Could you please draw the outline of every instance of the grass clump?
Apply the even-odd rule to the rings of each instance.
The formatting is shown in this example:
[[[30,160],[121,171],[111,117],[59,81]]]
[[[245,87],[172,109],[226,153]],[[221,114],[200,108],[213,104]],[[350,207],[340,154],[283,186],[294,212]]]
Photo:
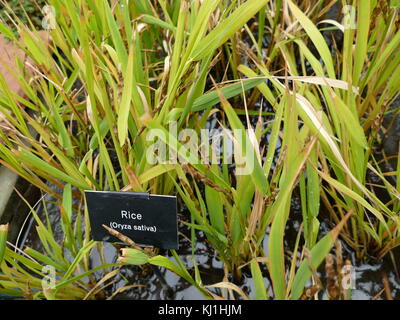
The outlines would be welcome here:
[[[192,229],[193,267],[191,271],[173,250],[174,260],[132,245],[123,251],[117,265],[101,267],[115,276],[123,264],[163,266],[182,277],[208,298],[232,298],[234,290],[241,298],[248,298],[238,285],[246,272],[253,277],[256,299],[299,299],[321,289],[315,286],[306,290],[308,281],[318,283],[316,270],[328,256],[327,265],[332,266],[330,252],[338,238],[347,242],[361,259],[371,254],[380,258],[400,244],[398,225],[399,205],[399,163],[390,173],[382,167],[374,151],[381,142],[384,115],[397,112],[391,106],[399,96],[400,46],[398,9],[381,1],[282,1],[278,0],[236,1],[89,1],[49,0],[56,13],[55,29],[50,31],[51,41],[48,47],[34,29],[38,22],[13,17],[19,35],[14,37],[10,25],[3,21],[0,31],[23,50],[33,63],[18,61],[15,75],[24,91],[24,97],[16,95],[0,77],[0,111],[7,124],[7,132],[0,129],[0,162],[56,199],[60,207],[64,237],[62,245],[53,239],[50,226],[34,216],[46,252],[5,250],[0,287],[9,293],[26,292],[26,287],[13,288],[9,278],[31,279],[39,292],[30,298],[65,298],[62,291],[72,287],[74,298],[93,297],[104,282],[90,278],[89,257],[96,244],[90,240],[90,229],[83,193],[86,189],[178,194],[191,214],[183,220]],[[219,154],[213,154],[213,145],[207,141],[202,147],[221,160],[219,164],[197,161],[202,151],[198,148],[190,155],[185,140],[168,132],[172,123],[177,130],[190,129],[200,135],[214,118],[221,132],[234,131],[231,137],[235,148],[233,164]],[[225,276],[220,283],[204,287],[194,252],[197,231],[202,231],[224,265]],[[155,141],[147,138],[155,130],[164,134],[160,140],[182,159],[184,163],[148,162],[147,154]],[[287,224],[293,217],[291,205],[297,193],[301,202],[301,223],[293,249],[285,246]],[[61,278],[55,291],[43,291],[38,283],[39,269],[45,262],[52,262]],[[321,235],[322,214],[327,214],[333,223],[330,232]],[[73,256],[73,264],[67,267],[63,249]],[[253,165],[250,172],[239,174],[241,167],[249,163]],[[347,5],[352,5],[356,15],[343,14]],[[382,199],[376,188],[385,189],[387,199]],[[378,180],[373,185],[368,178],[373,174]],[[264,278],[270,279],[272,290],[265,285]],[[339,12],[337,21],[331,18],[335,10]],[[72,206],[72,199],[78,199],[79,207]],[[52,186],[64,189],[61,195]],[[90,283],[81,283],[87,275]]]

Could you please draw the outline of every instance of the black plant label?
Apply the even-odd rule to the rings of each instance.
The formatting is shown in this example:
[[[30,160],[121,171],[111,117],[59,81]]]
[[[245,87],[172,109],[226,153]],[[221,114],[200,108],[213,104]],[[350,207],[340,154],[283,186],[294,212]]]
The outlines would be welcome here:
[[[95,241],[114,242],[122,242],[109,233],[103,226],[104,225],[128,237],[138,244],[150,246],[165,249],[178,249],[177,203],[176,197],[172,196],[152,195],[144,193],[85,191],[91,225],[92,236]]]

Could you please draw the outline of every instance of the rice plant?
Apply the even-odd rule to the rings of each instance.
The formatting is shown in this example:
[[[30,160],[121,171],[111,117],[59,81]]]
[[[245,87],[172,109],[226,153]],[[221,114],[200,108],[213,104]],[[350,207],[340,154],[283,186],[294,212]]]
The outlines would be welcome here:
[[[287,31],[282,27],[287,39],[281,41],[278,46],[286,61],[288,75],[293,79],[299,113],[302,120],[314,132],[319,132],[320,148],[310,160],[307,169],[307,178],[303,178],[301,182],[305,230],[315,228],[314,219],[318,213],[318,206],[313,207],[318,201],[319,195],[336,223],[350,210],[355,213],[343,235],[346,240],[356,250],[359,258],[368,252],[382,256],[391,248],[397,246],[398,189],[386,179],[378,164],[373,151],[379,143],[383,117],[398,96],[398,52],[399,48],[398,33],[398,11],[389,8],[384,3],[354,1],[352,5],[356,10],[358,16],[349,17],[345,16],[342,26],[331,20],[320,20],[313,7],[308,7],[312,20],[307,15],[307,9],[301,10],[297,5],[289,1],[290,12],[287,16]],[[390,200],[385,204],[370,186],[367,176],[373,172],[380,180],[381,185],[388,190]],[[341,35],[343,43],[335,43],[333,55],[327,44],[328,39],[327,31],[322,32],[317,28],[322,24],[333,25],[336,30],[332,37]],[[262,75],[270,78],[273,71],[261,61],[255,61]],[[323,188],[316,187],[320,178],[328,184]],[[296,60],[295,56],[296,52],[301,56]],[[372,21],[373,15],[378,20]],[[310,46],[316,49],[310,51]],[[382,39],[379,35],[386,35]],[[281,85],[275,81],[274,85]]]
[[[6,241],[8,225],[0,225],[0,292],[40,299],[101,297],[102,286],[125,265],[154,265],[169,269],[197,288],[208,299],[248,297],[239,287],[244,271],[252,275],[257,299],[295,299],[315,297],[316,270],[327,257],[327,273],[333,274],[330,252],[338,238],[345,241],[361,259],[372,255],[379,259],[399,245],[399,155],[379,155],[385,130],[384,119],[399,112],[392,106],[399,96],[400,56],[399,9],[394,2],[371,0],[251,0],[245,1],[185,0],[119,1],[97,0],[47,0],[55,13],[48,32],[39,31],[40,26],[26,12],[21,18],[9,5],[0,20],[0,33],[25,56],[6,68],[17,80],[21,94],[17,94],[0,73],[0,163],[54,198],[60,208],[63,243],[54,240],[51,224],[45,222],[32,210],[44,252],[24,248],[14,249]],[[83,190],[147,192],[155,194],[177,194],[191,214],[181,221],[192,229],[193,269],[186,266],[176,251],[171,251],[174,260],[138,246],[129,238],[116,266],[105,263],[98,269],[114,268],[100,281],[94,281],[88,262],[91,251],[100,246],[92,241]],[[197,232],[202,232],[224,266],[225,277],[220,283],[205,287],[194,254]],[[233,147],[233,155],[220,154],[208,139],[193,148],[179,133],[189,130],[198,136],[214,122],[220,134],[229,137],[219,144],[221,148]],[[301,204],[301,223],[293,249],[285,246],[287,223],[293,219],[291,205],[298,193]],[[47,264],[55,266],[59,279],[55,290],[43,290],[40,279],[45,276],[41,268]],[[330,219],[331,232],[321,234],[321,226],[328,215]],[[168,147],[167,155],[151,149],[158,144]],[[217,162],[201,161],[204,152]],[[180,162],[163,161],[161,156],[178,158]],[[65,258],[65,249],[72,257],[73,263]],[[271,289],[264,284],[266,277],[271,283]],[[81,204],[79,208],[72,205],[73,200]],[[348,295],[331,293],[331,297]]]
[[[101,270],[105,272],[105,280],[110,279],[116,275],[116,271],[109,271],[113,268],[117,271],[118,265],[106,262],[95,267],[91,266],[90,257],[92,252],[96,249],[97,243],[89,239],[88,225],[86,225],[86,232],[82,230],[82,220],[88,220],[87,213],[81,213],[73,214],[73,208],[71,187],[67,186],[63,194],[63,201],[60,207],[61,215],[61,227],[64,238],[61,244],[55,235],[55,228],[52,224],[46,209],[44,217],[40,216],[36,209],[31,207],[31,213],[34,220],[35,232],[39,238],[40,248],[26,247],[22,248],[7,242],[8,225],[0,226],[0,260],[1,264],[0,287],[0,293],[13,297],[23,297],[27,299],[46,299],[50,300],[69,299],[91,299],[95,297],[104,297],[101,285],[104,281],[96,281],[95,272]],[[44,206],[48,205],[47,201],[43,201]]]

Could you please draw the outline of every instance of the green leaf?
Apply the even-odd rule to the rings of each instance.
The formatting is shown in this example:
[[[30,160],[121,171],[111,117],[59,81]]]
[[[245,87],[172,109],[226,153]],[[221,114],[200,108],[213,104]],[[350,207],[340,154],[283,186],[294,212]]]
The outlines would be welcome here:
[[[96,242],[94,241],[89,241],[85,246],[81,248],[70,265],[68,269],[65,273],[63,279],[63,281],[67,280],[70,277],[81,262],[93,248],[96,244]]]
[[[4,35],[6,37],[12,40],[15,40],[15,37],[13,33],[7,26],[2,23],[0,23],[0,33]]]
[[[243,92],[253,88],[263,83],[266,79],[244,79],[237,83],[230,85],[224,87],[220,89],[225,97],[229,99],[243,93]],[[192,111],[197,112],[204,110],[210,107],[216,106],[220,101],[217,91],[213,89],[213,91],[203,95],[195,100],[193,106]]]
[[[133,50],[131,48],[129,55],[128,62],[128,66],[125,74],[124,83],[124,87],[121,102],[119,107],[118,124],[118,135],[120,144],[122,147],[125,143],[128,133],[128,119],[130,111],[131,104],[132,98],[132,92],[134,80],[133,68],[134,64]]]
[[[224,234],[225,230],[224,225],[224,219],[223,204],[221,200],[221,196],[219,192],[209,186],[205,186],[205,193],[208,211],[210,218],[211,224],[219,233]]]
[[[123,71],[127,65],[128,57],[126,49],[120,33],[119,30],[118,26],[115,20],[112,12],[107,0],[102,2],[105,3],[104,7],[107,21],[111,35],[112,38],[120,61],[121,61],[122,69]]]
[[[90,186],[85,182],[76,180],[70,176],[59,170],[25,149],[18,152],[18,157],[20,161],[27,163],[53,176],[58,179],[62,180],[84,190],[90,189]]]
[[[329,77],[333,79],[336,79],[335,71],[333,62],[331,54],[329,48],[324,39],[321,33],[310,19],[290,0],[288,2],[288,3],[291,10],[296,19],[297,19],[310,37],[326,66]]]
[[[0,267],[1,265],[1,264],[5,254],[7,242],[8,228],[8,224],[6,225],[0,225]]]
[[[229,39],[249,20],[263,7],[270,1],[268,0],[248,0],[234,11],[228,18],[223,21],[203,39],[198,44],[192,54],[192,60],[200,60],[212,53]]]
[[[347,131],[354,139],[357,144],[363,148],[368,148],[368,145],[363,128],[362,128],[358,118],[356,118],[349,108],[340,98],[340,97],[331,91],[331,93],[333,96],[333,100],[337,109],[337,114],[342,123],[347,127]]]
[[[147,15],[143,15],[141,19],[144,22],[150,24],[156,25],[162,28],[170,30],[174,32],[175,32],[176,28],[172,25],[160,19],[153,16]]]
[[[264,279],[261,272],[258,262],[253,260],[250,265],[251,266],[251,270],[252,278],[254,282],[255,290],[255,299],[258,300],[268,300],[267,290],[266,290],[264,282]]]
[[[368,46],[369,31],[370,27],[371,17],[370,13],[371,11],[371,0],[366,0],[364,1],[359,1],[358,4],[358,30],[357,35],[356,46],[354,49],[355,54],[354,65],[354,70],[353,83],[356,87],[358,85],[362,72],[363,67],[367,56]]]
[[[167,257],[161,256],[156,256],[149,259],[149,263],[153,265],[163,267],[173,272],[181,277],[193,285],[197,285],[196,284],[193,278],[188,274],[186,270],[183,271],[180,267],[175,264],[169,259]]]
[[[68,217],[68,221],[71,222],[72,220],[72,188],[70,184],[68,184],[64,186],[63,197],[62,205]]]

